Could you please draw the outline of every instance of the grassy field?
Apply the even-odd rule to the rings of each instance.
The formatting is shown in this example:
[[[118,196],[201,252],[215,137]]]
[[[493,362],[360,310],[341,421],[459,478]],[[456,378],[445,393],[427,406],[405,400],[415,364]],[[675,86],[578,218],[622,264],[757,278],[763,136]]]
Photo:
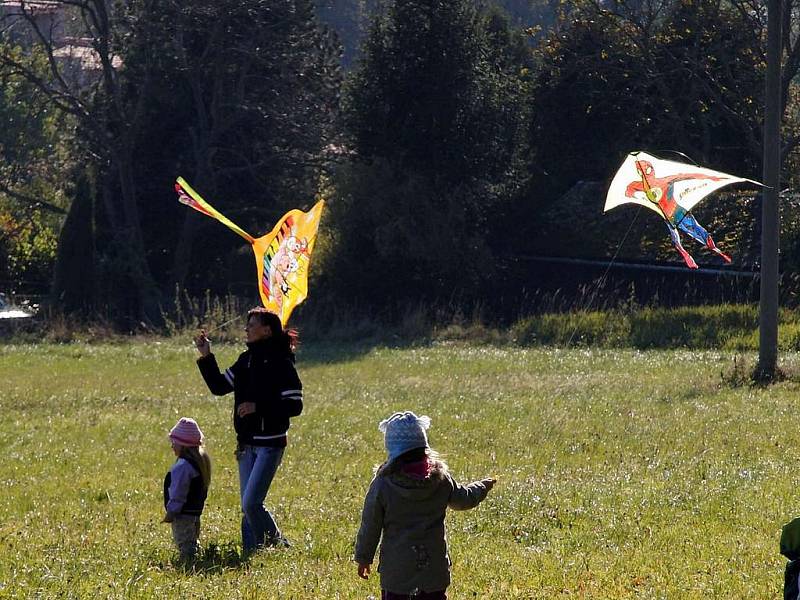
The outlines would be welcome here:
[[[500,481],[486,502],[473,511],[450,514],[447,522],[454,570],[450,598],[776,598],[781,592],[784,560],[777,552],[780,525],[800,511],[797,382],[789,380],[766,389],[727,386],[720,374],[731,370],[733,355],[712,352],[563,349],[439,345],[400,349],[306,345],[297,360],[306,394],[306,411],[293,423],[288,451],[267,502],[293,545],[290,549],[263,551],[244,563],[238,558],[239,517],[229,398],[212,398],[194,367],[194,352],[187,340],[110,345],[0,345],[0,598],[367,598],[380,595],[377,576],[361,582],[350,559],[364,494],[374,466],[384,455],[377,422],[395,410],[408,409],[432,416],[431,444],[445,455],[455,476],[466,481],[494,473]],[[165,433],[181,415],[195,416],[204,430],[216,468],[203,522],[204,557],[195,573],[174,566],[169,527],[161,524],[161,481],[173,460]],[[221,364],[234,360],[238,346],[215,348]],[[784,354],[783,365],[795,369],[796,357]]]

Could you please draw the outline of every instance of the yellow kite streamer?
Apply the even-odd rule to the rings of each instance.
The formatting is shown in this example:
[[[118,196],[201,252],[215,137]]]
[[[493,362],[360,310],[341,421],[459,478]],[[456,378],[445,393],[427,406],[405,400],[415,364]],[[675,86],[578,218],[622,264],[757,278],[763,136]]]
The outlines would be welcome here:
[[[256,258],[259,293],[264,306],[277,314],[285,326],[293,309],[308,296],[308,272],[324,202],[320,200],[307,213],[297,209],[291,210],[282,217],[269,234],[255,239],[207,203],[184,179],[179,177],[174,186],[179,195],[179,201],[210,217],[217,219],[250,243]]]

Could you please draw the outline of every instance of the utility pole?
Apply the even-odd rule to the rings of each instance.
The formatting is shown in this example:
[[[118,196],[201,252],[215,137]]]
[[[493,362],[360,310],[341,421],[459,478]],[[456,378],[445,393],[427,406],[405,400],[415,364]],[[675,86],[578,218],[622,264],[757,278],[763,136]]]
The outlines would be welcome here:
[[[759,323],[759,359],[756,375],[757,380],[769,381],[775,378],[777,366],[778,312],[778,278],[779,236],[780,232],[778,202],[780,179],[780,160],[781,142],[780,129],[782,108],[781,103],[781,46],[782,0],[768,0],[767,42],[767,65],[765,91],[765,109],[763,143],[763,182],[765,186],[762,195],[761,269]]]

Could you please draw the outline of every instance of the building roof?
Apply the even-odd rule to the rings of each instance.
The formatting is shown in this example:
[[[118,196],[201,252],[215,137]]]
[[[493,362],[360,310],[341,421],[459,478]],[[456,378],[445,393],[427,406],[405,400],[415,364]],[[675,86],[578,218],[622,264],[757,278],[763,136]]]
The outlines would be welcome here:
[[[91,46],[84,44],[82,40],[81,43],[74,43],[63,45],[53,50],[53,57],[60,59],[67,59],[79,61],[81,70],[98,70],[102,68],[102,63],[98,54]],[[112,67],[119,68],[122,64],[122,59],[118,56],[113,56],[112,61]]]
[[[20,0],[0,0],[0,9],[4,13],[21,14],[23,11],[34,15],[39,14],[52,14],[63,10],[65,6],[63,3],[51,0],[24,1]]]

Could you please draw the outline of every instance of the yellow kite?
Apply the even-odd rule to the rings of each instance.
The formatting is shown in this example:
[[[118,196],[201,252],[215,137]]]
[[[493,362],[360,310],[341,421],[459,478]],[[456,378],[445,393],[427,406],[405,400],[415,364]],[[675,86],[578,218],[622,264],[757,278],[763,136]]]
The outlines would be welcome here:
[[[255,255],[258,278],[258,287],[263,306],[277,314],[285,326],[293,309],[306,298],[308,291],[308,272],[324,202],[320,200],[307,213],[297,209],[291,210],[282,217],[269,234],[255,239],[207,203],[183,178],[179,177],[174,186],[179,195],[179,201],[210,217],[217,219],[250,243]]]

